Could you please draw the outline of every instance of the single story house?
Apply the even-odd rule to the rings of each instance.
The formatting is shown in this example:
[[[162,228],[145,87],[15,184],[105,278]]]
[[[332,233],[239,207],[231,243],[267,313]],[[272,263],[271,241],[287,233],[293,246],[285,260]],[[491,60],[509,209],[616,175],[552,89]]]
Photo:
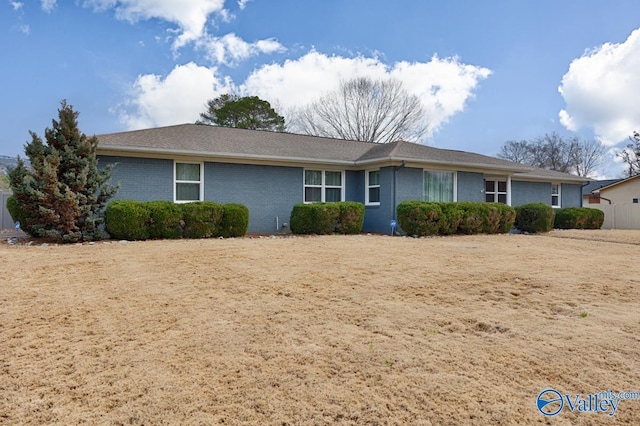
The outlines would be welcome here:
[[[180,202],[206,200],[224,203],[235,202],[245,204],[250,212],[249,232],[267,234],[287,231],[290,214],[294,204],[301,202],[357,201],[366,204],[364,232],[389,232],[391,220],[396,219],[396,207],[402,200],[501,202],[514,206],[531,202],[543,202],[556,207],[581,206],[581,186],[587,179],[571,175],[531,167],[480,154],[438,148],[401,141],[385,144],[378,144],[293,134],[189,124],[99,135],[97,151],[100,164],[115,163],[112,181],[120,183],[118,199],[165,200]]]
[[[617,205],[634,204],[639,204],[640,196],[640,175],[636,175],[625,179],[614,180],[607,184],[593,190],[587,194],[583,194],[583,204],[587,207],[597,207],[600,203]]]

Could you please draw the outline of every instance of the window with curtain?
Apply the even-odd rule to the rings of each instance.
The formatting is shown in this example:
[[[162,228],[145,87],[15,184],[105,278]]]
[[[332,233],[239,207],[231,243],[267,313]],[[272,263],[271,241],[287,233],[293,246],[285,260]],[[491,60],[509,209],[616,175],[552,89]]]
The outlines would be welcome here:
[[[424,200],[432,202],[454,202],[454,172],[438,171],[424,171]]]
[[[201,164],[195,163],[181,163],[175,162],[175,199],[177,202],[200,201],[201,197],[201,187],[202,183],[201,174]]]
[[[378,170],[366,171],[366,204],[380,204],[380,171]]]
[[[336,202],[343,201],[342,195],[343,193],[343,171],[304,170],[304,202]]]

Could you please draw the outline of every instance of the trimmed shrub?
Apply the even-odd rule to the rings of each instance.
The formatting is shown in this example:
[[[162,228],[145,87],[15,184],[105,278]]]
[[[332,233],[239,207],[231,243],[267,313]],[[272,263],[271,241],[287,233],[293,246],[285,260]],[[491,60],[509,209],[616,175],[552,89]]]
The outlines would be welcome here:
[[[530,203],[516,207],[516,215],[515,226],[522,231],[533,233],[548,232],[553,229],[554,217],[554,209],[549,205],[542,203]]]
[[[223,214],[220,229],[220,235],[225,238],[232,237],[238,237],[243,236],[247,233],[249,221],[249,210],[245,205],[234,203],[223,204]]]
[[[604,213],[602,210],[590,208],[582,208],[573,207],[569,208],[562,208],[555,211],[554,228],[563,229],[600,229],[604,221]]]
[[[149,237],[155,239],[175,239],[180,237],[182,233],[181,223],[182,217],[182,211],[181,206],[170,201],[152,201],[145,204],[150,213],[149,224]]]
[[[417,201],[403,201],[397,207],[398,222],[400,226],[408,235],[425,236],[438,234],[441,227],[441,221],[443,217],[443,212],[440,203],[425,202]]]
[[[205,238],[214,237],[220,235],[221,226],[224,210],[222,204],[214,202],[204,201],[200,202],[193,202],[180,204],[182,212],[183,228],[183,236],[187,238]]]
[[[364,204],[357,202],[338,202],[339,212],[339,216],[336,231],[342,234],[358,234],[361,232],[364,222],[365,208]]]
[[[18,200],[13,196],[9,196],[6,201],[6,207],[11,217],[14,222],[19,221],[22,229],[26,232],[33,236],[36,236],[31,233],[31,220],[22,208]]]
[[[477,234],[483,232],[483,226],[484,222],[482,210],[480,206],[484,203],[468,202],[461,202],[456,203],[463,213],[458,228],[458,233],[470,235],[473,234]]]
[[[149,230],[148,226],[150,218],[150,213],[145,203],[131,200],[114,200],[106,207],[106,229],[112,238],[132,240],[144,240],[149,238]]]
[[[463,218],[464,212],[458,203],[441,203],[440,205],[442,212],[442,219],[440,222],[440,228],[439,233],[443,235],[449,235],[457,233]]]
[[[499,203],[458,202],[452,203],[436,203],[417,201],[403,201],[398,206],[398,221],[403,230],[409,235],[425,236],[430,235],[448,235],[456,233],[469,234],[487,233],[492,234],[509,232],[514,222],[516,214],[512,207]]]
[[[516,210],[512,207],[505,204],[497,203],[497,205],[501,212],[501,216],[500,221],[498,227],[498,233],[509,233],[513,227],[516,219]]]
[[[311,234],[324,235],[334,233],[340,216],[340,210],[339,203],[314,203],[310,204],[296,203],[293,208],[290,219],[290,225],[292,233],[301,234]]]

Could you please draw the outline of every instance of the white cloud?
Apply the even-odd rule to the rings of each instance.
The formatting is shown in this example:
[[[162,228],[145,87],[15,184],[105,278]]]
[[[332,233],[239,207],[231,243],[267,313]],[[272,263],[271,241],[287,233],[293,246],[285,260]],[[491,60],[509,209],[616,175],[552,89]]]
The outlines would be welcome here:
[[[247,94],[254,94],[279,107],[282,114],[293,108],[302,106],[317,99],[325,93],[337,88],[340,81],[360,76],[366,76],[375,79],[393,77],[401,81],[408,92],[419,97],[426,111],[431,133],[435,132],[452,117],[463,110],[467,101],[471,98],[480,81],[488,77],[492,72],[486,68],[463,64],[456,58],[447,58],[441,59],[435,56],[429,62],[401,62],[388,66],[376,58],[359,57],[349,58],[338,56],[329,56],[312,51],[297,59],[285,61],[283,65],[277,64],[265,65],[253,72],[241,86],[241,90]]]
[[[18,30],[22,33],[26,35],[29,35],[30,33],[30,26],[26,24],[22,24],[18,26]]]
[[[134,84],[132,97],[124,107],[127,111],[122,113],[121,120],[125,122],[129,129],[136,129],[194,122],[199,118],[199,114],[204,111],[207,100],[232,90],[229,80],[218,77],[216,69],[199,66],[193,63],[176,66],[165,78],[152,74],[139,76]]]
[[[237,2],[240,9],[243,10],[246,6],[251,0],[238,0],[238,2]]]
[[[207,57],[211,62],[229,65],[234,65],[241,61],[253,56],[260,54],[266,54],[285,51],[285,47],[273,39],[260,40],[253,43],[249,43],[243,40],[231,32],[221,37],[208,37],[201,40],[197,43],[198,48],[205,51]]]
[[[21,2],[19,2],[11,1],[10,4],[12,7],[14,11],[18,11],[18,10],[22,9],[22,8],[24,4]]]
[[[55,8],[56,4],[56,0],[41,0],[41,7],[45,12],[49,13]]]
[[[216,68],[209,68],[190,63],[176,67],[165,77],[151,74],[138,76],[131,98],[127,103],[127,113],[122,117],[130,129],[167,125],[195,121],[203,111],[206,101],[224,93],[237,93],[243,95],[255,95],[270,102],[285,117],[294,108],[303,106],[315,100],[328,91],[336,89],[341,81],[360,76],[367,76],[375,79],[393,77],[403,82],[406,90],[420,98],[427,112],[431,132],[436,131],[456,114],[464,110],[466,102],[472,97],[480,81],[488,77],[492,71],[485,68],[460,63],[457,58],[433,58],[427,62],[399,62],[390,67],[376,58],[330,56],[312,51],[299,58],[286,61],[282,64],[267,64],[253,71],[243,83],[235,84],[227,77],[219,76]]]
[[[92,7],[97,10],[115,9],[117,18],[134,23],[140,20],[160,19],[177,24],[179,28],[179,34],[173,44],[174,50],[182,47],[188,43],[199,39],[206,34],[205,26],[210,15],[217,14],[223,19],[228,19],[228,13],[224,8],[224,0],[182,0],[178,1],[172,0],[85,0],[84,5]]]
[[[566,107],[559,112],[560,121],[568,130],[575,131],[581,128],[592,128],[597,137],[606,145],[613,146],[625,140],[635,130],[640,130],[640,97],[636,95],[640,90],[640,29],[636,29],[624,43],[607,43],[586,53],[580,58],[573,60],[558,89],[565,101]]]

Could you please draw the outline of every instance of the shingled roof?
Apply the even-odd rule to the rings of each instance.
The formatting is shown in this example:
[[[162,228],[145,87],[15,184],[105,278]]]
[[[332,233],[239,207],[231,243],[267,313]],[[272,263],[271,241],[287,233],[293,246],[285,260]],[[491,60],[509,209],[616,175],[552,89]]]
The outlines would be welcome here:
[[[385,144],[380,144],[303,135],[192,124],[177,125],[116,133],[98,135],[98,153],[121,153],[186,155],[209,158],[283,161],[284,162],[306,162],[356,166],[388,161],[403,161],[445,166],[454,166],[515,173],[535,177],[581,179],[567,174],[539,170],[532,167],[484,155],[462,151],[443,149],[402,141]]]

